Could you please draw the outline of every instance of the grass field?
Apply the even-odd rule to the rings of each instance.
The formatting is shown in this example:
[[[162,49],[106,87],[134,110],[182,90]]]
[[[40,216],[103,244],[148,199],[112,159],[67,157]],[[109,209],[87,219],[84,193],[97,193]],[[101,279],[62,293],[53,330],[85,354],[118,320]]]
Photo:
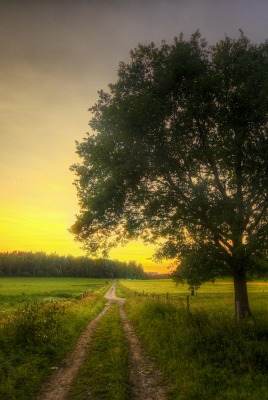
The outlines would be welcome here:
[[[42,384],[51,372],[51,368],[61,363],[66,354],[72,350],[79,336],[91,319],[95,317],[103,307],[105,302],[103,295],[108,289],[107,279],[59,278],[0,278],[0,308],[2,317],[0,325],[0,398],[8,400],[31,400],[36,398]]]
[[[119,291],[119,295],[124,296],[132,296],[136,293],[137,294],[151,297],[159,295],[162,298],[168,297],[179,302],[186,304],[186,296],[190,294],[187,285],[177,285],[170,279],[153,280],[120,280],[121,294]],[[194,296],[189,296],[190,306],[194,309],[212,309],[215,307],[226,311],[227,312],[232,312],[234,307],[234,289],[231,279],[225,278],[227,279],[221,279],[213,283],[207,283],[201,286]],[[248,282],[248,289],[250,305],[254,314],[258,313],[268,312],[268,282],[260,281],[255,281],[253,282]]]
[[[158,294],[166,294],[167,292],[172,295],[179,295],[184,296],[190,293],[189,292],[187,285],[177,285],[170,279],[154,279],[152,280],[120,280],[120,283],[126,287],[132,290],[141,293]],[[220,279],[213,283],[207,283],[203,285],[198,289],[197,293],[202,296],[206,295],[225,294],[234,294],[233,283],[230,277],[224,279]],[[248,287],[249,293],[264,293],[268,294],[268,282],[260,281],[256,281],[252,282],[248,282]]]
[[[17,309],[22,307],[27,304],[31,304],[35,302],[63,302],[76,300],[80,299],[83,293],[95,291],[105,285],[106,285],[107,279],[71,278],[48,278],[10,277],[4,278],[0,277],[0,327],[10,314],[14,313]]]
[[[0,277],[0,311],[11,311],[17,309],[19,306],[28,302],[41,301],[50,301],[53,299],[57,300],[76,299],[80,297],[83,292],[87,291],[92,291],[106,283],[106,279],[73,278],[44,278],[36,277],[38,278],[8,277],[6,278]]]
[[[252,282],[248,284],[250,303],[254,318],[245,319],[238,328],[234,314],[234,296],[232,283],[227,281],[219,281],[214,284],[207,284],[201,287],[195,296],[189,296],[190,302],[190,314],[186,306],[187,287],[177,286],[170,280],[128,281],[120,281],[120,295],[127,295],[126,312],[149,354],[155,358],[170,383],[168,400],[261,400],[267,397],[268,389],[268,322],[267,318],[268,306],[268,287],[266,282]]]

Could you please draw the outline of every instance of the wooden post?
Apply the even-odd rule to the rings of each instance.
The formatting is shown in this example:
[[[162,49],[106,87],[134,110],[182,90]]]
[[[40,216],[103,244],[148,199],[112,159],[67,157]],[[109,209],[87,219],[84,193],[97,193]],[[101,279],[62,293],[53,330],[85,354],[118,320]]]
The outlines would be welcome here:
[[[168,301],[169,297],[169,293],[167,292],[166,298]]]
[[[190,313],[190,308],[189,295],[187,295],[187,310],[188,316]]]

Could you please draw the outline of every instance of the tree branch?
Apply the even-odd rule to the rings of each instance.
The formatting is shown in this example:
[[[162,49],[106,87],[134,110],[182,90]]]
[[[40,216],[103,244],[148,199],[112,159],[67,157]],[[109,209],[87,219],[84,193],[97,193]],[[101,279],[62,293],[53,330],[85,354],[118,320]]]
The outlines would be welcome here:
[[[207,136],[202,128],[200,123],[198,119],[196,119],[196,121],[200,137],[200,142],[202,146],[206,156],[209,167],[210,167],[213,174],[215,180],[216,186],[221,194],[224,201],[228,202],[229,204],[229,198],[227,195],[226,190],[224,186],[221,182],[219,177],[219,173],[215,162],[211,154],[211,151],[207,142]]]
[[[254,230],[256,227],[258,225],[265,214],[268,208],[268,198],[266,198],[263,205],[262,209],[256,218],[254,223],[250,225],[250,227],[246,230],[250,235],[250,232],[254,231]]]
[[[191,199],[186,196],[183,192],[173,181],[171,176],[169,172],[167,172],[165,178],[168,183],[173,190],[174,191],[185,201],[188,207],[190,207],[191,203]]]

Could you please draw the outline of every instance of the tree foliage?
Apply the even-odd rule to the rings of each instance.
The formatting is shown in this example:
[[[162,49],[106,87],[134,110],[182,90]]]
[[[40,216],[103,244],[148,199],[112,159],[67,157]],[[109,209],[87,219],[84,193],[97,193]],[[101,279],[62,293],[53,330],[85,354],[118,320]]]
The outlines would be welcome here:
[[[130,63],[120,62],[117,82],[109,85],[109,92],[99,91],[99,101],[90,109],[92,116],[90,123],[92,131],[81,143],[77,143],[77,152],[83,161],[71,167],[77,176],[76,183],[81,210],[71,230],[90,252],[107,250],[118,243],[139,237],[152,242],[160,242],[158,257],[175,258],[179,264],[192,265],[199,271],[200,283],[206,276],[233,273],[237,299],[247,303],[245,283],[247,271],[266,273],[267,266],[268,227],[267,223],[268,189],[268,140],[267,136],[268,108],[268,43],[252,44],[242,32],[237,40],[226,37],[214,46],[209,46],[197,31],[187,42],[182,35],[171,44],[163,42],[159,48],[154,45],[140,45],[130,53]]]

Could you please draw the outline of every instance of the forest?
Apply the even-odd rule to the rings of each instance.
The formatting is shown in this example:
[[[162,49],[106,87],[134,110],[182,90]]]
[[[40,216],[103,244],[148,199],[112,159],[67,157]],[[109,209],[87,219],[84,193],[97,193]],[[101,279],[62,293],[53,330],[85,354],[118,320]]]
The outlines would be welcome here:
[[[80,277],[103,278],[118,278],[141,279],[146,279],[146,275],[143,269],[142,265],[136,263],[135,261],[123,262],[117,260],[99,259],[92,259],[84,256],[76,257],[71,255],[65,256],[59,255],[55,253],[49,254],[42,252],[11,251],[13,252],[0,252],[0,276],[5,277],[11,276],[26,277]]]

